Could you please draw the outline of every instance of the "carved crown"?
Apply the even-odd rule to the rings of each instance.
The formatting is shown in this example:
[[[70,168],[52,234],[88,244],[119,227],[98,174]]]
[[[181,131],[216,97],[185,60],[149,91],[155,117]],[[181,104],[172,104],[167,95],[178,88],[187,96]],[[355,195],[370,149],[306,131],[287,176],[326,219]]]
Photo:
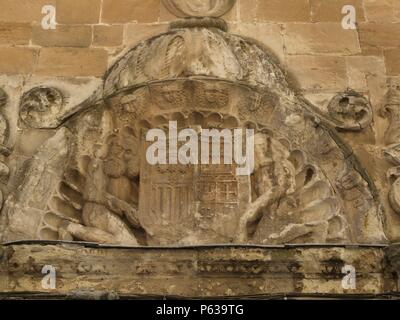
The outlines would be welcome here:
[[[145,41],[133,49],[114,65],[108,74],[105,82],[104,97],[127,88],[140,86],[149,82],[184,78],[203,77],[214,78],[243,84],[260,89],[270,89],[288,95],[288,86],[285,76],[275,60],[262,48],[257,44],[237,36],[216,29],[198,28],[187,28],[183,29],[176,29]]]

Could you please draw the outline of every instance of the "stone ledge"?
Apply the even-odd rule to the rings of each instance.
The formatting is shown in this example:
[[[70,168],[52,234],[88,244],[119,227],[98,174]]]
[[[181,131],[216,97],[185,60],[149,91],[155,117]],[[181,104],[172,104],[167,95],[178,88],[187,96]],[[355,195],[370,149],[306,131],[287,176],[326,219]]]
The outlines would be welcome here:
[[[110,298],[114,297],[216,297],[261,296],[265,297],[294,296],[351,296],[370,297],[396,291],[396,280],[393,272],[386,271],[385,247],[379,246],[260,246],[233,246],[172,247],[160,248],[103,246],[89,243],[43,242],[36,241],[4,244],[0,249],[1,262],[0,267],[0,298],[49,297],[57,298],[74,297]],[[357,285],[355,290],[344,290],[341,285],[344,274],[340,271],[344,265],[353,265],[357,272]],[[44,276],[41,272],[44,265],[53,265],[56,269],[56,290],[42,290],[41,283]]]

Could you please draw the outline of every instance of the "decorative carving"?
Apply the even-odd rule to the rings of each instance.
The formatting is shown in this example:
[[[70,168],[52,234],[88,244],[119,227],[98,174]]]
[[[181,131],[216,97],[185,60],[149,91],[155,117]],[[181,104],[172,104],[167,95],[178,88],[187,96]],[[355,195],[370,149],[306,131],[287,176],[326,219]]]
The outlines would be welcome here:
[[[272,93],[268,92],[259,93],[257,92],[251,92],[249,95],[245,95],[239,103],[239,116],[242,120],[246,119],[250,119],[258,121],[263,118],[267,113],[271,114],[273,110],[278,102],[278,99]]]
[[[283,73],[275,59],[271,59],[263,49],[256,44],[245,41],[239,36],[228,34],[221,31],[202,28],[185,28],[173,30],[168,33],[144,42],[132,50],[112,67],[105,82],[105,95],[108,96],[124,88],[133,87],[156,80],[178,79],[194,77],[203,78],[207,76],[209,80],[213,78],[226,80],[234,82],[244,82],[263,91],[267,90],[290,98],[294,94],[290,88]],[[127,69],[127,65],[132,66]]]
[[[219,29],[226,32],[228,29],[228,24],[223,20],[219,18],[214,18],[208,17],[200,18],[195,17],[191,18],[187,18],[171,22],[170,25],[170,30],[186,28],[212,28]]]
[[[150,92],[155,104],[162,110],[169,110],[178,108],[182,109],[186,106],[190,105],[192,101],[193,88],[189,86],[189,82],[177,82],[179,83],[167,84],[157,84],[150,87]]]
[[[8,122],[4,114],[4,108],[7,102],[7,95],[4,91],[4,90],[0,88],[0,154],[7,156],[10,152],[7,146],[7,142],[9,134],[9,127]]]
[[[9,133],[9,125],[7,120],[4,114],[4,108],[7,102],[7,95],[4,90],[0,88],[0,153],[4,158],[10,155],[10,151],[7,145]],[[8,183],[9,173],[9,167],[2,161],[0,161],[0,182],[4,184]],[[2,208],[4,200],[3,192],[4,191],[0,190],[0,211]]]
[[[384,154],[387,160],[393,164],[396,165],[400,165],[400,144],[394,144],[390,146],[385,150],[384,149]]]
[[[22,98],[20,110],[20,118],[26,125],[32,128],[55,128],[60,125],[61,122],[58,118],[64,103],[64,99],[61,92],[58,89],[46,87],[37,87],[25,93]]]
[[[214,85],[210,85],[204,82],[200,82],[198,86],[195,87],[194,98],[194,103],[196,107],[200,108],[217,109],[215,110],[221,109],[227,106],[229,102],[229,91],[225,88],[219,88]]]
[[[400,144],[400,88],[390,88],[387,94],[386,99],[386,103],[383,109],[383,115],[390,118],[390,125],[385,135],[385,141],[387,145]]]
[[[388,172],[387,175],[391,184],[391,188],[389,192],[389,201],[394,211],[400,214],[400,87],[391,87],[386,96],[386,103],[383,109],[383,115],[390,118],[390,124],[388,129],[385,134],[385,140],[387,147],[384,151],[384,153],[389,162],[390,162],[398,167],[391,168]]]
[[[400,165],[399,167],[395,167],[390,169],[387,174],[389,179],[392,183],[391,189],[389,193],[389,200],[392,207],[396,212],[400,214]]]
[[[337,128],[342,130],[355,131],[359,131],[365,128],[371,124],[373,118],[371,105],[367,99],[360,94],[354,91],[350,90],[339,94],[334,97],[330,103],[328,107],[329,115],[334,119]]]
[[[184,18],[189,17],[219,17],[223,15],[229,11],[235,4],[236,0],[163,0],[164,6],[173,14],[178,17]]]
[[[331,130],[315,120],[317,113],[310,109],[289,85],[284,72],[270,55],[255,43],[216,29],[198,28],[177,29],[143,42],[120,59],[106,75],[102,99],[92,100],[93,105],[69,118],[55,136],[47,141],[24,167],[18,188],[14,189],[5,207],[8,216],[6,239],[47,239],[76,240],[129,245],[194,245],[224,243],[278,244],[287,243],[328,243],[354,241],[358,243],[381,243],[385,241],[378,203],[372,195],[373,185],[365,171],[350,160],[351,152]],[[250,176],[236,176],[236,164],[219,164],[182,165],[178,164],[150,165],[145,157],[149,142],[144,138],[147,130],[155,128],[166,129],[169,120],[177,121],[179,128],[193,128],[197,132],[213,128],[241,129],[252,128],[256,132],[255,172]],[[24,95],[21,119],[35,127],[58,125],[58,108],[62,108],[63,98],[44,88]],[[331,110],[339,127],[356,130],[366,127],[371,114],[364,98],[348,91]],[[355,184],[341,175],[344,168],[346,176],[355,177]],[[210,140],[201,143],[211,147]],[[344,97],[350,112],[343,104]]]
[[[363,180],[359,173],[345,169],[340,177],[337,182],[338,187],[343,194],[343,197],[351,203],[352,207],[352,211],[356,210],[361,213],[366,212],[371,208],[372,204],[373,197],[369,192],[367,183]],[[366,193],[369,197],[365,198]]]
[[[93,157],[86,160],[86,171],[79,174],[78,170],[73,170],[74,174],[64,176],[64,199],[71,201],[67,194],[76,194],[75,199],[78,197],[82,199],[82,205],[77,206],[83,219],[81,223],[67,222],[62,227],[63,234],[67,236],[69,234],[78,239],[88,241],[134,245],[138,244],[135,236],[127,225],[139,228],[140,224],[137,216],[138,187],[136,182],[139,170],[138,149],[137,139],[132,134],[132,130],[128,129],[108,136],[104,148],[95,151]],[[85,182],[83,183],[75,183],[76,180]]]
[[[230,101],[229,90],[221,84],[217,85],[214,83],[208,83],[201,81],[183,81],[180,82],[157,84],[150,86],[150,93],[155,104],[163,111],[170,111],[176,109],[183,109],[188,108],[219,110],[227,107]]]
[[[134,94],[129,94],[121,98],[119,102],[120,109],[118,110],[118,114],[121,118],[136,119],[144,117],[146,106],[147,94],[148,96],[147,90],[140,90]]]
[[[339,211],[340,206],[331,187],[318,172],[317,168],[308,163],[304,153],[297,151],[292,153],[281,143],[266,134],[257,134],[255,150],[256,158],[256,169],[254,176],[257,199],[250,204],[240,221],[239,240],[246,242],[252,239],[257,243],[272,244],[306,242],[340,242],[348,239],[348,227],[346,221]]]
[[[58,218],[57,211],[53,211],[56,207],[57,203],[50,201],[59,194],[58,188],[65,166],[65,160],[69,152],[69,146],[70,132],[63,128],[39,148],[35,157],[25,164],[25,167],[20,170],[17,174],[21,183],[19,188],[9,195],[5,203],[5,207],[2,213],[6,215],[9,224],[4,236],[4,241],[11,241],[20,237],[27,239],[39,239],[54,240],[58,239],[57,225],[63,220]],[[45,214],[52,211],[55,214],[44,219]],[[78,220],[77,216],[71,218]]]
[[[324,161],[325,158],[329,160],[328,156],[335,148],[335,144],[327,132],[325,132],[323,128],[317,125],[314,130],[316,131],[316,135],[318,139],[315,138],[315,136],[311,136],[309,140],[306,147],[309,152],[313,155],[317,157],[321,157],[324,158],[320,161]]]

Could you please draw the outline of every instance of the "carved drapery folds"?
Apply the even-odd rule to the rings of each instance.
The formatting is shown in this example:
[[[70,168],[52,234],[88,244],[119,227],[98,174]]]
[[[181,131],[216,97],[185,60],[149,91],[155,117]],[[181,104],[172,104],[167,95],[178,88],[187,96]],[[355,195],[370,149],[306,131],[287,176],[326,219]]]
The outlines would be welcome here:
[[[20,118],[25,125],[32,128],[55,128],[59,126],[61,122],[59,118],[64,104],[64,99],[62,94],[58,89],[49,87],[36,87],[25,93],[21,99],[20,112]]]
[[[350,90],[339,94],[333,98],[328,106],[329,115],[335,122],[336,129],[350,131],[359,131],[370,125],[373,119],[372,108],[368,100],[360,94],[354,91]]]
[[[399,215],[400,213],[400,87],[394,87],[389,89],[386,99],[386,104],[383,110],[383,115],[390,119],[390,124],[388,129],[385,134],[385,141],[387,146],[384,152],[387,160],[396,167],[390,169],[387,175],[391,184],[391,188],[389,194],[389,200],[392,207]]]

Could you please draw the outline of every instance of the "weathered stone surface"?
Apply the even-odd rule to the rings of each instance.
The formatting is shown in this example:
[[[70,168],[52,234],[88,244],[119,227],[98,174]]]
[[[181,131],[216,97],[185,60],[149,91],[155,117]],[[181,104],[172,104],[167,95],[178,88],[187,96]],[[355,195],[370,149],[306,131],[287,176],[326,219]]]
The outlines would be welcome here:
[[[41,49],[36,73],[40,75],[53,76],[102,76],[107,67],[107,54],[104,50],[100,49],[58,48],[45,48]]]
[[[38,87],[24,94],[21,101],[20,116],[21,120],[28,126],[38,128],[55,128],[60,124],[58,120],[60,111],[64,104],[64,98],[61,92],[55,88],[43,87]]]
[[[289,54],[338,53],[345,55],[360,53],[360,47],[358,43],[358,35],[356,30],[347,30],[343,29],[340,23],[323,23],[305,24],[291,23],[285,25],[285,41],[288,55]]]
[[[298,82],[301,88],[313,90],[325,90],[342,91],[347,88],[347,74],[345,61],[343,57],[320,56],[305,56],[289,56],[287,60],[289,68]]]
[[[400,214],[400,146],[399,142],[400,136],[400,87],[394,87],[389,89],[386,98],[385,106],[382,113],[390,119],[390,125],[385,134],[385,140],[387,147],[385,151],[385,156],[390,163],[396,166],[389,169],[387,173],[387,177],[391,185],[389,193],[389,202],[393,210],[398,214]]]
[[[364,0],[364,6],[366,14],[366,17],[369,22],[382,22],[386,23],[390,22],[394,22],[394,10],[395,4],[399,2],[395,0]]]
[[[357,131],[364,129],[370,125],[373,119],[372,108],[368,100],[364,97],[356,92],[352,91],[347,91],[347,92],[336,95],[328,106],[328,110],[331,117],[339,123],[335,125],[337,128],[342,130]]]
[[[398,1],[394,1],[394,19],[396,22],[400,22],[400,3]]]
[[[106,96],[112,91],[123,87],[137,85],[147,81],[179,78],[189,76],[204,75],[232,81],[244,81],[254,86],[275,88],[284,91],[287,84],[283,73],[274,58],[269,58],[262,48],[255,43],[241,41],[241,37],[231,35],[216,29],[194,28],[179,29],[174,30],[169,33],[155,37],[134,48],[110,70],[105,86]],[[126,63],[135,63],[137,69],[134,73],[131,68],[126,68]],[[208,62],[204,63],[204,54],[209,55]],[[249,72],[250,69],[257,69],[257,72]],[[139,59],[139,63],[134,62]]]
[[[101,22],[108,23],[119,23],[134,22],[134,21],[146,23],[151,22],[156,22],[158,18],[160,1],[158,0],[147,0],[144,2],[140,0],[103,0],[103,4]]]
[[[385,62],[388,74],[393,76],[400,75],[400,58],[399,60],[400,54],[400,49],[394,49],[390,50],[385,50],[384,54],[385,58]]]
[[[386,265],[387,272],[392,272],[395,276],[397,281],[393,284],[396,289],[394,290],[398,290],[400,282],[399,280],[400,270],[400,247],[399,243],[395,243],[387,248],[385,250],[387,262],[387,267]]]
[[[38,45],[45,47],[89,47],[92,42],[92,28],[89,26],[59,26],[54,30],[44,30],[41,25],[37,25],[33,27],[32,38],[33,44]]]
[[[339,98],[350,100],[343,109],[340,99],[335,107],[328,108],[332,119],[318,113],[293,90],[276,58],[255,42],[224,32],[224,26],[209,18],[182,24],[174,24],[171,31],[145,41],[126,53],[106,74],[104,86],[97,97],[76,108],[74,117],[65,118],[62,99],[43,87],[34,95],[28,92],[22,101],[20,115],[22,123],[32,128],[61,128],[36,157],[53,167],[53,141],[68,128],[68,138],[62,140],[67,151],[64,167],[53,176],[42,173],[29,173],[34,168],[43,168],[37,163],[29,165],[21,176],[20,188],[11,192],[5,210],[8,214],[9,226],[4,233],[6,239],[22,238],[25,231],[20,221],[29,209],[35,212],[31,234],[35,239],[72,240],[135,245],[161,245],[231,243],[277,244],[286,243],[385,243],[379,200],[365,174],[349,160],[351,152],[327,131],[331,124],[341,129],[360,130],[370,125],[372,112],[368,102],[357,94]],[[250,123],[256,130],[254,183],[247,177],[238,177],[232,174],[233,166],[227,167],[223,171],[195,170],[191,167],[172,167],[167,170],[146,164],[143,150],[148,144],[142,140],[142,123],[149,128],[164,126],[172,119],[178,119],[179,126],[200,124],[204,128],[239,126],[244,127]],[[98,59],[91,60],[85,53],[102,54],[103,50],[62,48],[43,48],[40,55],[39,68],[42,73],[61,76],[68,72],[97,75]],[[306,59],[292,68],[314,65],[309,75],[297,73],[298,79],[310,81],[304,88],[316,90],[328,84],[333,90],[347,84],[345,59],[341,57],[318,56],[289,56],[289,67],[295,59]],[[19,206],[13,200],[30,193],[38,175],[46,178],[47,192],[42,192]],[[322,115],[324,126],[317,127]],[[56,69],[66,67],[64,59],[69,62],[68,69]],[[357,228],[360,223],[366,227],[361,230]],[[36,176],[24,181],[24,176]],[[269,163],[274,163],[273,170],[269,169]],[[280,27],[272,29],[279,34]],[[227,191],[221,191],[221,183]],[[266,215],[265,208],[272,210]]]
[[[272,51],[279,59],[282,63],[285,59],[284,52],[284,42],[282,26],[277,24],[269,24],[265,23],[253,24],[249,23],[243,24],[231,24],[229,27],[229,31],[234,34],[245,36],[251,34],[253,35],[252,38],[257,41],[268,49]]]
[[[311,17],[313,22],[341,22],[344,16],[342,13],[342,8],[347,5],[351,5],[355,7],[356,11],[356,18],[357,22],[361,22],[365,21],[364,11],[363,4],[363,0],[354,0],[350,1],[346,0],[331,0],[327,1],[315,0],[310,0],[311,10]]]
[[[367,56],[350,56],[346,57],[346,61],[349,83],[349,88],[362,92],[370,91],[371,99],[375,107],[382,103],[382,97],[384,96],[387,85],[386,82],[385,65],[383,57]]]
[[[168,24],[146,25],[134,23],[132,24],[128,24],[126,28],[126,32],[125,39],[126,45],[130,46],[130,47],[135,45],[140,42],[157,35],[168,31]]]
[[[122,298],[132,296],[145,296],[224,297],[231,297],[247,295],[284,295],[289,294],[300,296],[310,294],[316,295],[353,294],[367,295],[388,292],[395,286],[395,281],[391,273],[385,274],[384,249],[377,247],[346,248],[342,247],[290,247],[262,248],[228,247],[168,249],[153,249],[97,247],[92,245],[54,244],[43,245],[33,244],[12,244],[3,247],[6,257],[0,267],[7,263],[10,267],[0,275],[3,281],[0,292],[12,292],[16,296],[30,290],[32,295],[46,292],[55,295],[95,299],[96,292],[111,293]],[[56,290],[46,290],[41,287],[43,275],[41,271],[44,265],[53,265],[56,269]],[[342,281],[346,274],[341,269],[346,265],[352,265],[356,271],[356,289],[343,289]]]
[[[24,0],[12,0],[14,1],[6,0],[0,0],[0,7],[3,10],[0,10],[0,22],[14,22],[31,23],[33,22],[40,23],[43,17],[42,12],[42,7],[46,5],[55,5],[57,0],[32,0],[28,1]]]
[[[63,24],[81,24],[98,23],[100,18],[101,0],[87,0],[83,1],[79,0],[57,0],[57,22]]]
[[[57,264],[59,257],[67,261],[57,293],[77,298],[93,294],[98,298],[140,294],[224,295],[277,293],[294,294],[325,293],[346,294],[350,293],[371,294],[399,290],[393,280],[396,272],[390,260],[395,254],[386,252],[390,268],[383,263],[383,245],[400,240],[400,193],[399,100],[400,76],[398,68],[400,7],[396,1],[288,0],[249,0],[235,1],[125,0],[51,1],[29,0],[0,1],[0,62],[0,241],[35,239],[39,241],[60,240],[70,243],[50,246]],[[150,165],[145,156],[149,143],[144,139],[149,129],[167,129],[170,121],[176,121],[179,129],[190,128],[199,134],[207,129],[254,128],[254,173],[250,176],[237,176],[234,165]],[[0,263],[0,287],[11,291],[40,290],[39,275],[33,274],[49,249],[42,241],[39,246],[13,244],[0,249],[0,256],[9,258],[8,268]],[[344,290],[341,284],[343,262],[358,268],[357,288],[353,291]],[[357,30],[343,30],[341,7],[346,4],[354,5],[357,11]],[[41,29],[43,4],[56,5],[56,30]],[[152,249],[148,246],[214,245],[214,247]],[[128,249],[107,247],[103,244],[135,246]],[[103,245],[80,245],[79,240]],[[276,249],[253,246],[283,245]],[[345,245],[370,245],[356,249]],[[160,283],[159,277],[169,277],[168,281]],[[76,262],[83,254],[88,260]],[[167,12],[163,1],[175,15]]]
[[[0,23],[0,45],[22,45],[29,44],[31,37],[31,28],[29,24],[19,23]]]
[[[310,8],[308,0],[288,0],[284,2],[279,0],[271,0],[267,1],[259,0],[248,0],[240,2],[241,10],[241,17],[242,21],[247,21],[282,22],[306,22],[310,21]]]
[[[93,45],[96,46],[117,46],[122,45],[123,39],[123,29],[124,29],[122,25],[115,25],[109,26],[97,25],[99,26],[94,26],[93,33]]]
[[[37,50],[29,48],[13,47],[0,47],[0,72],[7,74],[27,74],[33,72],[38,54]]]
[[[400,32],[400,23],[361,23],[359,26],[359,30],[360,42],[363,52],[370,50],[378,50],[383,47],[387,47],[391,48],[400,46],[400,37],[397,36]]]

